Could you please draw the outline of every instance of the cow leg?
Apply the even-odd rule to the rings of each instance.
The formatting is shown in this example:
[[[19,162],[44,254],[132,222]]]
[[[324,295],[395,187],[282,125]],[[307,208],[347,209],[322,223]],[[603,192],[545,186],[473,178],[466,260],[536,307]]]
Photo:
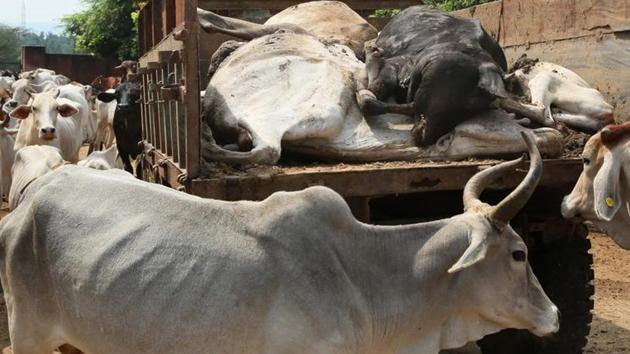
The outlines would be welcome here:
[[[211,58],[207,76],[208,76],[209,80],[214,74],[222,62],[232,53],[246,43],[233,40],[228,41],[223,43],[214,53]]]
[[[10,335],[12,343],[11,347],[13,354],[51,354],[57,347],[53,340],[38,335],[37,331],[33,329],[37,327],[31,324],[23,325],[19,325],[16,320],[15,325],[10,326]]]
[[[289,30],[293,32],[306,34],[307,32],[299,26],[290,24],[274,25],[264,25],[229,17],[221,16],[209,11],[197,8],[199,23],[203,30],[209,33],[221,33],[247,40],[251,40],[265,35],[272,34],[279,30]]]
[[[425,117],[424,122],[417,123],[412,130],[412,134],[418,146],[425,147],[435,144],[440,138],[453,130],[462,121],[454,117],[449,116],[431,117]]]
[[[357,95],[357,99],[362,112],[369,116],[373,116],[390,113],[406,115],[411,117],[415,117],[415,107],[414,103],[400,104],[396,104],[384,102],[377,99],[372,91],[368,90],[361,90]]]
[[[213,141],[222,146],[234,144],[238,144],[238,150],[242,152],[250,151],[253,147],[252,137],[248,131],[239,125],[238,121],[234,119],[226,119],[223,117],[217,117],[214,113],[213,107],[215,98],[215,90],[209,85],[204,98],[202,113],[202,120],[205,121],[210,128],[212,132]]]
[[[388,98],[395,92],[398,87],[397,70],[393,65],[389,65],[382,56],[380,50],[375,46],[373,41],[366,43],[365,47],[366,55],[366,68],[368,76],[368,90],[360,89],[357,95],[357,99],[360,109],[365,115],[374,116],[389,113],[401,114],[414,117],[415,111],[413,103],[403,104],[393,104],[382,101]]]
[[[113,126],[109,124],[108,124],[106,132],[107,140],[105,148],[106,149],[110,148],[114,143],[115,136]]]
[[[499,100],[499,104],[501,108],[510,113],[514,113],[519,115],[530,119],[544,126],[550,127],[554,126],[554,121],[550,114],[550,110],[543,107],[528,104],[524,104],[515,100],[508,98]]]
[[[126,152],[121,152],[119,148],[120,157],[123,162],[125,170],[133,175],[134,173],[133,166],[132,166],[129,154]]]
[[[563,123],[569,127],[586,133],[593,134],[597,132],[606,126],[608,122],[600,120],[595,119],[591,117],[585,115],[565,113],[554,113],[554,119],[558,122]]]

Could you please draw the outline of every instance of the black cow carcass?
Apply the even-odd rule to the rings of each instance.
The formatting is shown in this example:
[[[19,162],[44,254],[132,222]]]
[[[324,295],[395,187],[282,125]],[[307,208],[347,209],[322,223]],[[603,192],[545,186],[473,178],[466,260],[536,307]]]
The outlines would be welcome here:
[[[441,136],[449,132],[459,123],[486,108],[498,98],[507,96],[503,81],[507,66],[505,55],[499,45],[482,27],[478,20],[455,17],[444,12],[427,6],[413,6],[396,15],[374,41],[366,44],[367,67],[369,84],[367,90],[360,91],[358,100],[365,115],[377,115],[385,113],[403,113],[417,118],[424,117],[424,127],[413,130],[417,143],[422,146],[434,144]],[[397,103],[390,103],[393,98]]]

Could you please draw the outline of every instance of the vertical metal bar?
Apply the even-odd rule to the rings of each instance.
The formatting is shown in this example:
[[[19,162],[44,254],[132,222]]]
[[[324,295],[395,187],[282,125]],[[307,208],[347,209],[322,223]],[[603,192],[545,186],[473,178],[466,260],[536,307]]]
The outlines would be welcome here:
[[[141,117],[142,135],[143,140],[149,141],[147,133],[149,129],[147,123],[147,104],[148,98],[146,90],[147,82],[146,73],[141,73],[142,87],[141,113]]]
[[[179,162],[180,166],[184,170],[186,167],[186,159],[187,155],[186,144],[186,127],[185,96],[183,102],[178,102],[177,107],[178,131]],[[183,63],[178,63],[178,71],[177,78],[180,83],[183,79]]]
[[[190,0],[185,2],[185,26],[187,33],[185,41],[186,49],[183,56],[186,90],[185,104],[186,106],[186,158],[187,174],[189,179],[197,178],[199,176],[200,158],[200,105],[198,37],[199,26],[197,22],[197,0]]]
[[[159,149],[159,141],[158,137],[156,133],[157,129],[155,122],[155,99],[156,101],[155,93],[153,87],[155,83],[155,79],[154,70],[150,69],[148,73],[150,82],[149,92],[150,100],[149,108],[150,116],[151,136],[151,140],[154,147]]]

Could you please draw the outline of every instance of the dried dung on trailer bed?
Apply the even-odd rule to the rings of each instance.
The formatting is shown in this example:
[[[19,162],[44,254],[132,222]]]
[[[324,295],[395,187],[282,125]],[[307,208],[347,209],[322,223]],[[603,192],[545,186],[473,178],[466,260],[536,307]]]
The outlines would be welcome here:
[[[299,155],[285,152],[278,165],[271,166],[267,165],[252,165],[240,166],[223,163],[206,163],[202,171],[203,178],[216,179],[227,177],[241,177],[256,176],[262,178],[286,174],[311,173],[311,172],[330,171],[340,172],[345,171],[373,170],[395,168],[420,168],[424,167],[456,165],[460,166],[495,163],[501,161],[497,159],[485,159],[471,158],[457,161],[437,160],[397,161],[363,163],[352,163],[329,161],[320,161]],[[579,158],[584,146],[590,137],[590,135],[574,131],[563,126],[557,128],[562,133],[564,149],[562,159]]]

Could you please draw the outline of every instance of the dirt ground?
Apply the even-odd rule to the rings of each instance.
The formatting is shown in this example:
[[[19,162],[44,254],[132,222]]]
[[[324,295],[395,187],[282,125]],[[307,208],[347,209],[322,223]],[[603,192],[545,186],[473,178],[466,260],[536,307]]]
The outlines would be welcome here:
[[[591,234],[595,264],[595,304],[594,319],[588,345],[584,353],[593,354],[619,354],[630,353],[630,251],[623,251],[608,238],[599,234]],[[0,308],[0,348],[9,345],[6,308],[2,297]],[[479,351],[473,349],[458,352],[462,354],[472,354]]]

